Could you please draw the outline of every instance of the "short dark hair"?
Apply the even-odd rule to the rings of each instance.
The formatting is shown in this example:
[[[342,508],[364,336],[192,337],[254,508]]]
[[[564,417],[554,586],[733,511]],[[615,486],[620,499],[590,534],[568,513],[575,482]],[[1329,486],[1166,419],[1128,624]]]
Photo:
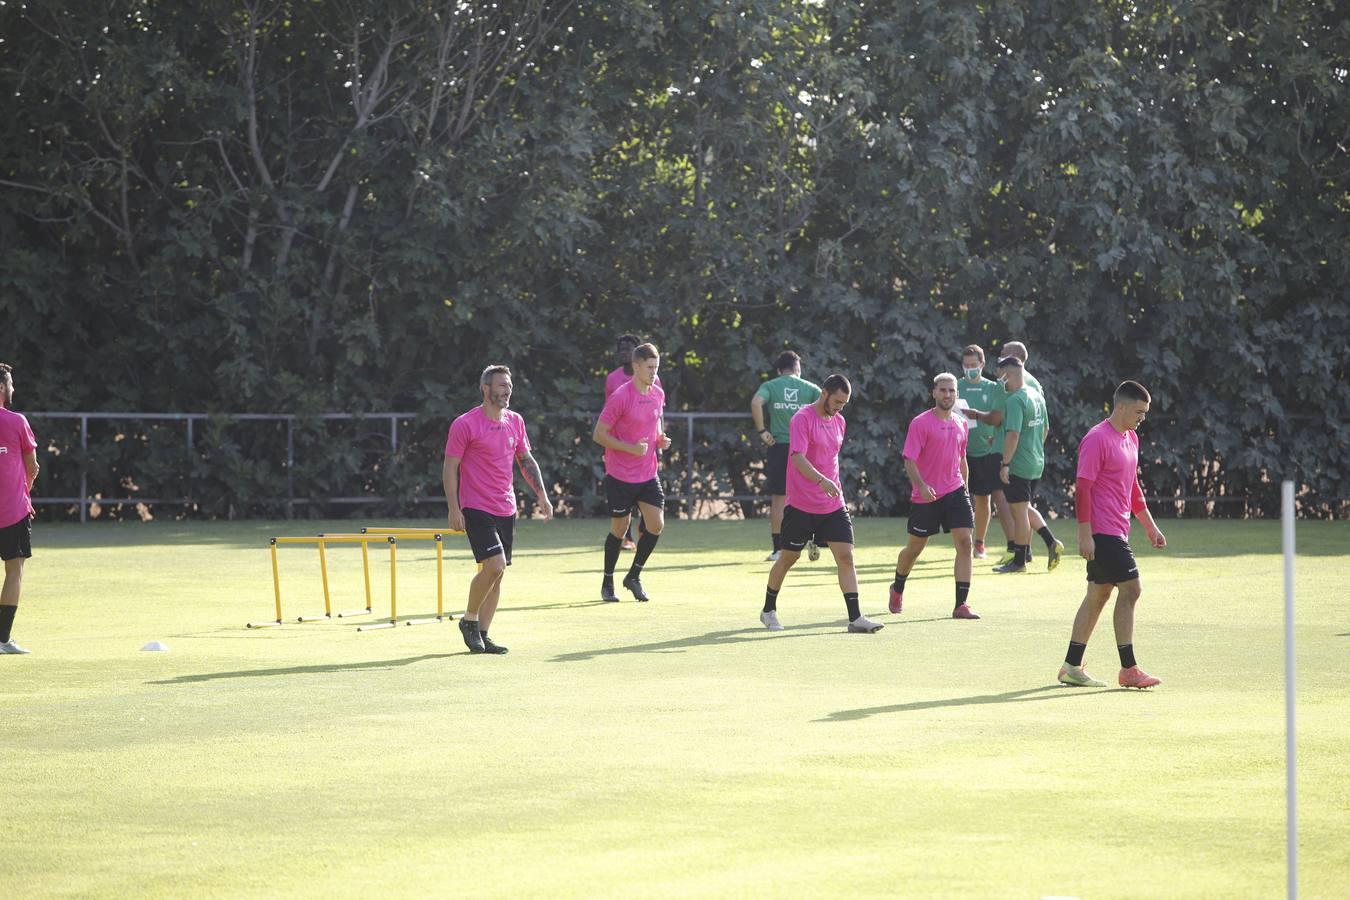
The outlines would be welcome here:
[[[997,365],[997,369],[1012,368],[1023,369],[1023,362],[1015,356],[1008,355],[999,359]]]
[[[851,395],[851,385],[848,379],[844,375],[835,373],[828,376],[824,381],[822,385],[823,394],[827,396],[834,393],[843,392]]]
[[[655,345],[649,342],[639,344],[634,348],[633,353],[634,359],[646,360],[659,358],[659,352]]]
[[[494,377],[499,374],[510,376],[511,374],[509,367],[499,364],[490,365],[484,369],[480,377],[480,386],[487,386],[491,384]]]
[[[0,380],[7,380],[11,377],[12,367],[8,364],[0,362],[0,376],[4,376]]]
[[[801,357],[795,352],[790,350],[785,350],[776,357],[775,366],[776,371],[781,372],[792,369],[799,365],[801,361]]]
[[[1113,400],[1115,404],[1133,400],[1151,403],[1151,396],[1145,387],[1137,382],[1128,380],[1121,383],[1114,391]]]
[[[985,361],[985,354],[982,348],[976,344],[968,344],[963,349],[961,354],[962,358],[971,355],[978,357],[982,363]]]
[[[616,341],[616,344],[630,343],[635,346],[636,346],[642,343],[642,339],[632,333],[627,333],[619,336]]]

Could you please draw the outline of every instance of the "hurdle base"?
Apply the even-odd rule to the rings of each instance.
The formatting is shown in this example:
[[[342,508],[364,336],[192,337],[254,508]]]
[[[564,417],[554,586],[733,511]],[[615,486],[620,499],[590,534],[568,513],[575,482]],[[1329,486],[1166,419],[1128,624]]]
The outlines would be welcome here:
[[[246,623],[246,628],[251,629],[258,629],[279,626],[283,624],[282,620],[252,623]]]
[[[413,619],[405,621],[404,624],[408,626],[421,625],[437,624],[443,620],[438,617],[431,617],[433,618]]]
[[[328,620],[331,617],[327,614],[321,614],[323,615],[301,616],[297,617],[297,622],[300,623],[322,621]]]
[[[336,618],[348,618],[369,615],[373,612],[371,609],[358,609],[360,610],[343,611],[336,614]]]
[[[385,629],[391,629],[396,627],[397,623],[393,621],[385,622],[359,626],[356,631],[360,632],[367,631]]]

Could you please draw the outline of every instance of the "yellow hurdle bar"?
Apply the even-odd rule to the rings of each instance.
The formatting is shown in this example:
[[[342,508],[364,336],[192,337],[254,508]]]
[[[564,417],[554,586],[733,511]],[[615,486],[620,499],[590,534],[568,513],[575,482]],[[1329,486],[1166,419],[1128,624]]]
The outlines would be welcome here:
[[[396,555],[397,537],[393,535],[381,535],[375,537],[386,537],[389,545],[390,553],[390,580],[391,593],[390,597],[391,609],[390,621],[386,622],[360,626],[356,629],[358,632],[374,630],[395,628],[397,624],[396,566]]]
[[[274,537],[270,543],[271,564],[274,583],[275,607],[276,617],[275,621],[256,623],[246,623],[246,628],[255,628],[274,627],[282,624],[281,600],[278,564],[276,545],[277,541]]]

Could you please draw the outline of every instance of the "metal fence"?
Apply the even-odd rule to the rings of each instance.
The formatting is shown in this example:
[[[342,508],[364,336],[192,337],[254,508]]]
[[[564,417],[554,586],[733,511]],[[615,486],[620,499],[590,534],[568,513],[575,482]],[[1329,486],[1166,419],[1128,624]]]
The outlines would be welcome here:
[[[33,496],[34,505],[78,506],[80,521],[87,522],[91,506],[146,505],[190,505],[195,502],[190,485],[184,496],[92,496],[90,490],[86,458],[89,450],[89,426],[91,421],[179,422],[184,426],[184,452],[189,458],[193,452],[197,423],[209,421],[242,422],[284,422],[286,426],[286,503],[288,507],[314,503],[343,505],[388,502],[396,498],[369,495],[299,498],[295,496],[294,472],[296,465],[296,423],[301,420],[386,422],[390,456],[398,453],[400,420],[417,420],[420,414],[413,412],[327,413],[303,416],[298,414],[272,413],[211,414],[195,413],[95,412],[34,411],[26,414],[32,420],[70,420],[79,422],[79,446],[81,453],[78,496]],[[694,494],[696,451],[696,423],[700,420],[750,420],[747,413],[668,411],[663,414],[668,422],[684,420],[682,489],[670,499],[692,502],[698,500],[732,503],[764,500],[760,495],[732,494],[707,497]],[[408,503],[445,503],[442,497],[414,497]]]

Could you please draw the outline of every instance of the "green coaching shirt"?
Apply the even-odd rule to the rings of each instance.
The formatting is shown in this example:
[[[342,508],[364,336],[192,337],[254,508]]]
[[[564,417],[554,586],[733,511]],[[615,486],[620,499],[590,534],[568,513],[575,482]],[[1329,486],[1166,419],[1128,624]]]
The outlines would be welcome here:
[[[975,384],[962,377],[958,382],[958,395],[972,408],[983,412],[1004,411],[1007,394],[1001,383],[982,377]],[[1001,452],[1002,428],[970,419],[967,454],[967,458],[981,458],[996,452]]]
[[[1019,441],[1013,458],[1010,462],[1010,473],[1021,478],[1031,480],[1040,478],[1044,468],[1044,444],[1048,421],[1044,398],[1040,391],[1026,385],[1007,396],[1003,424],[1004,432],[1019,432]]]
[[[783,375],[762,383],[755,395],[763,398],[768,414],[767,427],[776,442],[787,444],[790,440],[789,427],[791,418],[799,409],[815,402],[820,396],[821,390],[817,385],[793,375]]]

